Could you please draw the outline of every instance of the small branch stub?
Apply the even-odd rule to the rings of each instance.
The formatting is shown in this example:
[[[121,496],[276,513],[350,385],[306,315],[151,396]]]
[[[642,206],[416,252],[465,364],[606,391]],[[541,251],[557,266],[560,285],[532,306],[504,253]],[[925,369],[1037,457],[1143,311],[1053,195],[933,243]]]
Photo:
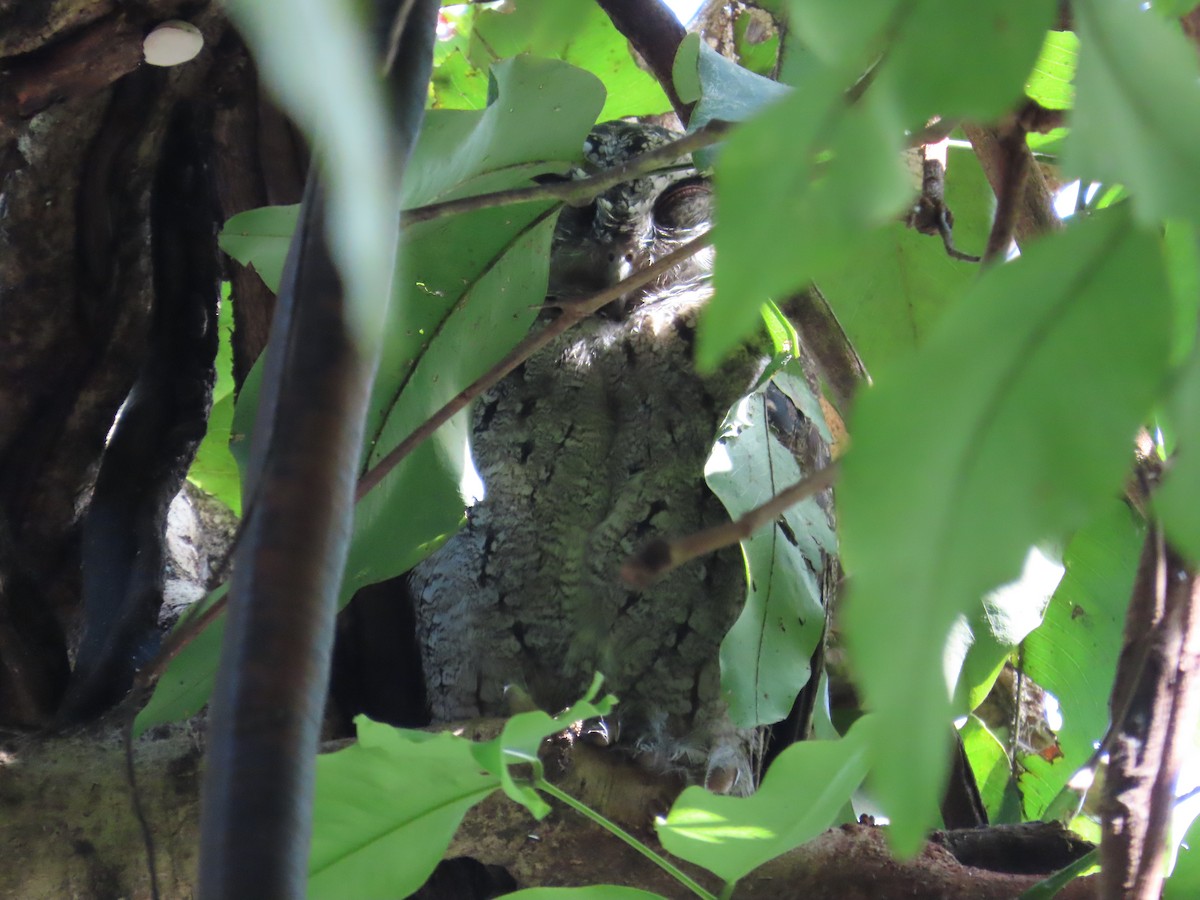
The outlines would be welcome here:
[[[198,55],[204,43],[202,34],[196,26],[188,22],[180,20],[170,20],[159,25],[146,36],[143,43],[144,60],[151,65],[166,67],[176,66],[191,60]]]

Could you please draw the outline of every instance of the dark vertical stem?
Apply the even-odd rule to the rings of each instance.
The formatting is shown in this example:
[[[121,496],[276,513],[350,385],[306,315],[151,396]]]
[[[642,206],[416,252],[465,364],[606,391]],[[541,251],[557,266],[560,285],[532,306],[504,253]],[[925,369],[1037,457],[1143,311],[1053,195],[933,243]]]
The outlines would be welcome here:
[[[316,753],[329,675],[336,607],[352,522],[354,483],[375,364],[356,345],[348,319],[344,287],[325,240],[325,195],[319,181],[311,175],[285,270],[266,361],[246,490],[251,500],[235,560],[221,660],[211,708],[207,762],[203,787],[198,897],[212,900],[304,897]],[[439,2],[418,0],[409,16],[393,77],[392,148],[400,165],[406,160],[421,122],[428,85]],[[398,4],[383,12],[384,32]]]

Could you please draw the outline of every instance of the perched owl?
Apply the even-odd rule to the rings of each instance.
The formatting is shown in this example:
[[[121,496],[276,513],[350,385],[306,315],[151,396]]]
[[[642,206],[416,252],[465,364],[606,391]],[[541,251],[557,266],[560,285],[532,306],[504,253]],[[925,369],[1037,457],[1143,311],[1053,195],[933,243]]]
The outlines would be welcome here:
[[[617,577],[621,562],[653,538],[682,536],[728,519],[724,509],[705,485],[702,469],[728,407],[749,390],[764,367],[765,348],[745,345],[715,373],[701,378],[692,367],[694,319],[707,295],[711,257],[699,257],[560,337],[482,398],[473,411],[473,455],[487,495],[469,511],[467,525],[411,574],[425,680],[435,720],[506,714],[505,687],[516,686],[542,709],[555,713],[580,697],[598,670],[619,699],[617,745],[652,770],[673,771],[739,791],[750,789],[758,735],[732,726],[720,694],[718,648],[746,598],[744,563],[736,546],[682,567],[642,592],[631,590]],[[549,292],[554,297],[580,296],[607,287],[706,229],[711,216],[709,183],[683,168],[619,185],[584,207],[563,209],[554,239]],[[678,136],[658,127],[617,122],[597,126],[584,146],[589,167],[608,168]]]

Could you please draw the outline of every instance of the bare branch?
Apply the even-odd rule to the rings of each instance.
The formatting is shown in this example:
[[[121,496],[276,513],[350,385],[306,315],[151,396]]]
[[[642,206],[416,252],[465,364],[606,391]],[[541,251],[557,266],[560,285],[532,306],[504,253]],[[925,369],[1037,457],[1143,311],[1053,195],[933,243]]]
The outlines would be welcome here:
[[[840,467],[837,462],[833,462],[784,490],[762,505],[751,510],[737,520],[710,528],[672,541],[660,540],[653,541],[625,562],[620,572],[622,580],[636,589],[641,589],[683,564],[701,556],[734,544],[748,537],[761,527],[772,522],[790,507],[832,486],[838,475]]]

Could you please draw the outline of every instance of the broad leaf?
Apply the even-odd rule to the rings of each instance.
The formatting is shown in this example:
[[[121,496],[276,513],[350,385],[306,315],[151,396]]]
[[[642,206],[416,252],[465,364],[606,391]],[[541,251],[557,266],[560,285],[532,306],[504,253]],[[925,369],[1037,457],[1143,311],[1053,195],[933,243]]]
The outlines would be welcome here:
[[[844,264],[822,268],[816,275],[817,282],[870,373],[878,374],[892,361],[916,348],[947,309],[980,274],[979,265],[949,257],[939,236],[923,235],[897,222],[865,234],[855,241]],[[945,200],[954,217],[953,235],[958,250],[979,254],[986,245],[995,197],[973,152],[952,150],[949,155],[945,181]]]
[[[469,741],[447,733],[434,734],[393,728],[357,717],[358,742],[344,750],[318,757],[313,817],[314,829],[309,864],[309,898],[387,898],[407,896],[423,884],[443,856],[465,812],[500,786],[499,777],[480,770]]]
[[[1057,735],[1061,757],[1051,762],[1036,755],[1023,756],[1020,782],[1026,815],[1036,820],[1092,753],[1094,744],[1103,738],[1109,723],[1108,695],[1122,643],[1124,621],[1143,541],[1144,527],[1124,503],[1112,499],[1098,515],[1071,539],[1064,554],[1065,576],[1050,602],[1043,624],[1023,644],[1024,673],[1058,699],[1063,723]]]
[[[1075,94],[1074,79],[1077,65],[1079,41],[1073,31],[1051,31],[1046,33],[1041,51],[1026,82],[1026,95],[1047,109],[1069,109],[1073,106]]]
[[[845,259],[859,236],[896,215],[910,196],[909,182],[901,166],[898,125],[868,95],[852,108],[845,105],[843,80],[834,73],[824,73],[739,128],[724,145],[716,166],[716,241],[715,296],[705,310],[698,327],[697,364],[709,369],[758,326],[760,305],[767,299],[778,299],[803,286],[818,271]]]
[[[600,6],[591,0],[522,0],[503,10],[486,9],[476,13],[470,43],[469,60],[478,69],[485,69],[496,61],[526,54],[560,59],[592,73],[603,82],[608,95],[600,117],[605,120],[636,115],[651,115],[670,111],[670,103],[655,78],[640,67],[631,55],[628,40],[618,32]]]
[[[756,867],[816,837],[837,821],[840,811],[867,775],[869,755],[867,733],[874,724],[869,716],[856,722],[841,740],[814,740],[797,743],[784,750],[769,768],[758,791],[750,797],[717,796],[697,787],[688,787],[656,829],[664,848],[674,855],[710,870],[727,882],[736,881]]]
[[[937,801],[946,769],[945,738],[954,683],[929,660],[938,659],[955,618],[987,591],[1015,576],[1029,544],[1080,525],[1104,496],[1119,489],[1130,458],[1130,441],[1163,382],[1171,313],[1157,239],[1135,229],[1126,211],[1116,208],[1041,241],[1019,259],[988,272],[945,318],[920,355],[858,398],[839,498],[843,561],[853,585],[843,620],[847,641],[868,704],[877,711],[885,741],[876,746],[877,795],[894,822],[890,835],[897,850],[912,853],[937,815]],[[1139,297],[1138,316],[1129,316],[1129,296]]]
[[[283,268],[291,238],[298,219],[299,205],[286,205],[247,210],[234,216],[227,221],[219,236],[219,248],[244,265],[252,266],[272,292],[278,292]]]
[[[1051,597],[1060,583],[1064,570],[1060,562],[1036,547],[1030,550],[1019,578],[987,594],[966,619],[973,639],[959,675],[956,705],[959,710],[973,710],[983,701],[1013,650],[1041,623]]]
[[[1020,97],[1022,85],[1038,55],[1044,33],[1053,20],[1055,6],[1043,0],[985,0],[968,4],[943,3],[938,0],[870,0],[856,4],[853,16],[846,15],[845,5],[834,0],[793,0],[791,26],[800,40],[829,66],[846,74],[861,75],[874,65],[872,90],[889,92],[907,127],[919,127],[933,116],[993,119],[1008,111]]]
[[[960,730],[964,751],[969,761],[990,823],[996,824],[1002,821],[1002,813],[1013,775],[1010,761],[1006,751],[999,741],[977,717],[971,715]]]
[[[1094,1],[1073,5],[1074,19],[1081,43],[1077,78],[1078,94],[1064,151],[1064,169],[1086,180],[1124,183],[1133,195],[1136,213],[1142,221],[1151,222],[1177,215],[1200,223],[1200,90],[1195,51],[1176,29],[1136,3]]]
[[[553,718],[543,711],[532,711],[519,714],[509,719],[496,739],[472,746],[472,755],[484,769],[500,778],[501,786],[510,799],[525,806],[536,818],[541,819],[550,811],[550,807],[531,786],[516,783],[510,770],[510,765],[527,763],[537,758],[538,749],[547,736],[562,731],[575,722],[609,714],[615,703],[615,698],[610,695],[597,702],[593,701],[600,688],[602,676],[596,675],[585,697]]]
[[[1046,32],[1054,20],[1056,4],[1042,0],[980,0],[969,3],[946,3],[941,0],[921,0],[898,6],[898,15],[887,24],[893,34],[882,67],[880,88],[892,87],[907,127],[918,127],[934,116],[972,118],[984,121],[995,119],[1010,111],[1021,97],[1023,86],[1037,58]]]
[[[748,570],[748,594],[745,607],[721,645],[722,692],[734,723],[742,729],[783,720],[810,676],[810,658],[825,629],[821,576],[825,554],[836,554],[836,540],[815,497],[793,506],[777,521],[741,542]],[[705,469],[705,479],[734,520],[803,478],[795,458],[768,427],[768,398],[763,387],[738,402],[725,420]],[[787,382],[794,393],[812,394],[802,380],[781,371],[775,378]]]
[[[401,248],[401,278],[366,425],[367,442],[365,467],[369,469],[438,409],[491,367],[524,336],[544,300],[556,208],[547,202],[484,210],[407,228]],[[581,159],[583,143],[602,102],[602,88],[593,76],[560,62],[523,57],[495,65],[493,75],[500,100],[481,112],[431,113],[409,170],[404,193],[405,207],[528,184],[532,178],[552,172],[561,173]],[[465,504],[460,489],[466,467],[469,413],[464,410],[413,453],[358,504],[344,590],[347,598],[357,587],[397,575],[411,567],[459,524]]]

